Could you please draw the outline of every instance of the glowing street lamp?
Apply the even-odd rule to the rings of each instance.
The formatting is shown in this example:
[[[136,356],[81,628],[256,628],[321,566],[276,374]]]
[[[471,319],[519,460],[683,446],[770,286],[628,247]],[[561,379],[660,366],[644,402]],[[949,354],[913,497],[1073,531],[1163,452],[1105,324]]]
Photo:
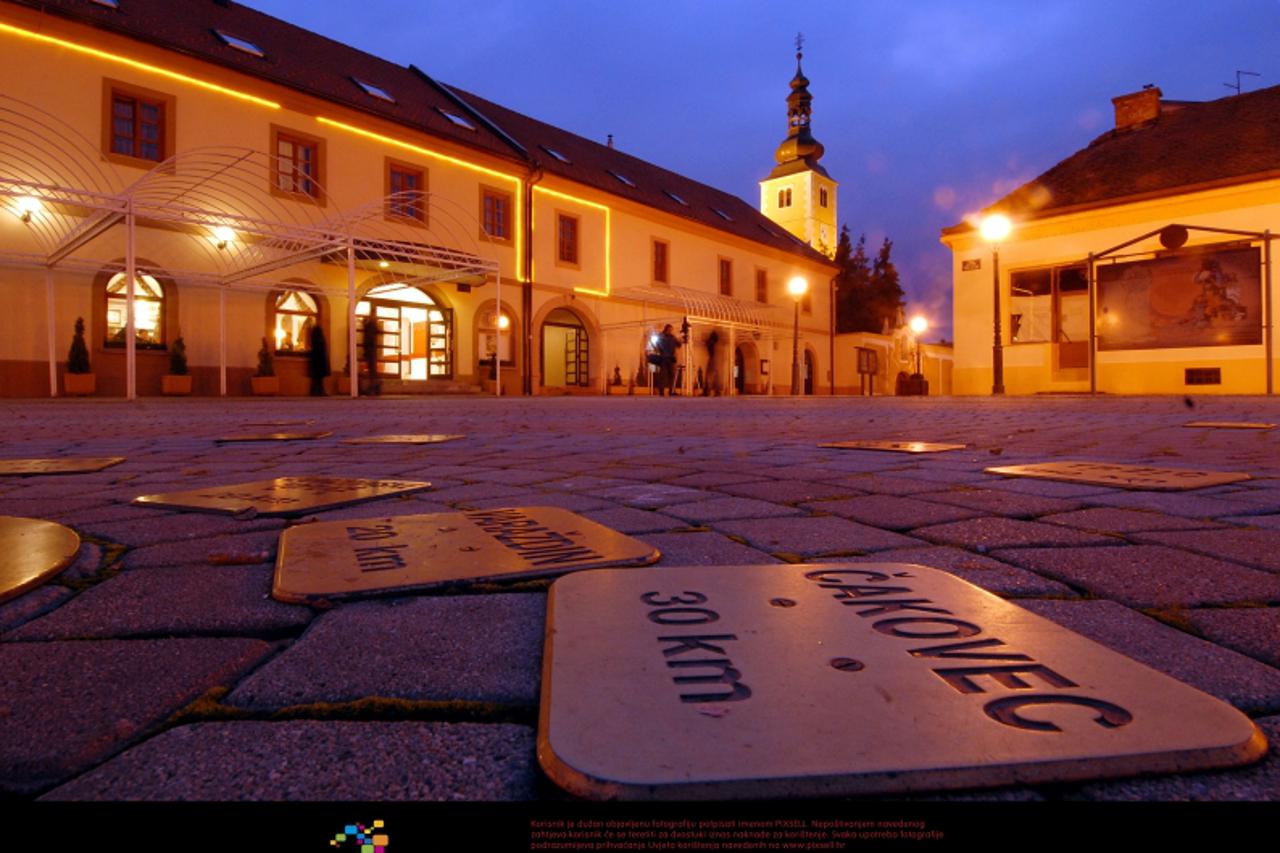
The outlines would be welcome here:
[[[915,315],[909,322],[909,327],[915,339],[916,357],[916,376],[922,375],[921,362],[921,337],[928,328],[928,322],[926,318],[921,315]]]
[[[787,282],[787,292],[793,299],[795,303],[795,315],[793,335],[793,352],[791,378],[791,392],[792,396],[800,394],[800,371],[798,351],[800,302],[808,291],[809,285],[806,279],[800,276],[795,276]]]
[[[983,239],[991,244],[993,259],[993,395],[1003,395],[1005,391],[1004,385],[1001,319],[998,246],[1001,241],[1008,237],[1012,229],[1012,222],[1003,214],[992,214],[981,220],[979,231]]]

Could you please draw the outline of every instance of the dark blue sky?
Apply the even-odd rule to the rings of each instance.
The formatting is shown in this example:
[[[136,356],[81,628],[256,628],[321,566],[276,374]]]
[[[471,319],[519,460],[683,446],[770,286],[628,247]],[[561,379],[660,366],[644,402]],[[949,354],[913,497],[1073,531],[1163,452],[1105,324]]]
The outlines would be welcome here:
[[[248,5],[402,64],[414,63],[441,80],[601,142],[609,132],[625,151],[758,203],[758,182],[773,165],[772,152],[785,135],[785,97],[794,66],[792,41],[797,30],[806,34],[804,67],[814,95],[813,133],[827,148],[823,163],[839,184],[839,221],[875,245],[890,236],[911,310],[924,310],[940,333],[950,336],[950,254],[938,243],[939,231],[1079,149],[1114,123],[1110,98],[1154,82],[1171,99],[1208,100],[1230,95],[1237,68],[1261,73],[1244,79],[1245,91],[1280,84],[1280,0],[988,0],[844,0],[780,3],[775,0],[651,0],[639,3],[579,0],[496,0],[471,4],[400,0],[248,0]]]

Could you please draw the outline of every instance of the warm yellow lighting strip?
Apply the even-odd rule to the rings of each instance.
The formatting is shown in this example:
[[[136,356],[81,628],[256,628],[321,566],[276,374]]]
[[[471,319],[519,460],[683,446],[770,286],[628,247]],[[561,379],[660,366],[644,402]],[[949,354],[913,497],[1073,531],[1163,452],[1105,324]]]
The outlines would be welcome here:
[[[611,292],[611,274],[612,266],[611,243],[611,209],[606,205],[538,186],[534,186],[534,192],[539,193],[603,211],[605,215],[605,286],[603,291],[591,288],[575,287],[573,291],[607,297]]]
[[[34,32],[6,24],[0,22],[0,32],[29,39],[120,64],[139,70],[161,76],[272,109],[281,109],[278,103],[164,68],[62,39]]]
[[[520,177],[494,170],[402,140],[324,117],[316,117],[319,123],[360,136],[458,166],[470,170],[513,182],[515,186],[515,241],[514,245],[518,278],[522,277],[523,257],[522,246],[524,237],[522,225],[523,183]]]

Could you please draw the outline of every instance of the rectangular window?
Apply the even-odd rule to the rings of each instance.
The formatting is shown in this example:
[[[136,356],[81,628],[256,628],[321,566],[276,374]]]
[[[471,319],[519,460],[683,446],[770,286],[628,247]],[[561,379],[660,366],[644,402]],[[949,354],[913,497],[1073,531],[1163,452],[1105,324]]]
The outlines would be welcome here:
[[[511,198],[509,194],[489,189],[482,189],[481,199],[482,213],[482,227],[484,235],[497,240],[510,240],[512,233],[511,213],[512,207]]]
[[[410,165],[387,160],[387,171],[386,191],[388,198],[386,212],[388,216],[424,224],[427,220],[426,181],[426,172]]]
[[[575,266],[579,263],[578,218],[563,214],[557,214],[557,227],[558,245],[557,258],[558,262]]]
[[[819,190],[819,205],[824,208],[828,207],[828,189],[822,186]]]
[[[801,299],[801,310],[803,314],[812,315],[813,311],[812,290],[811,288],[806,290]]]
[[[293,196],[321,200],[322,162],[322,144],[320,140],[282,129],[273,127],[273,176],[272,187],[276,192]]]
[[[669,245],[666,241],[653,240],[653,278],[654,282],[669,284],[668,263]]]
[[[767,270],[758,268],[756,271],[755,297],[757,302],[764,303],[768,303]]]
[[[148,162],[131,164],[147,167],[147,163],[163,162],[172,152],[173,97],[115,81],[105,80],[104,86],[103,148],[109,157],[128,164],[135,160]]]
[[[719,291],[721,295],[732,296],[732,261],[728,259],[722,258],[719,261]]]
[[[1086,268],[1079,266],[1061,267],[1014,271],[1011,276],[1010,317],[1010,340],[1015,343],[1050,342],[1061,344],[1079,344],[1088,342],[1088,284]]]

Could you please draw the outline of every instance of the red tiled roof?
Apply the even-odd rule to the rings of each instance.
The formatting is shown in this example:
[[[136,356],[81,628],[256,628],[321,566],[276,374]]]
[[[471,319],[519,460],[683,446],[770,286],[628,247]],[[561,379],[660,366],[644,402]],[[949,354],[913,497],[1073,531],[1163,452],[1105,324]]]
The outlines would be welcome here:
[[[1173,194],[1190,187],[1234,183],[1280,174],[1280,85],[1208,102],[1165,102],[1159,118],[1132,129],[1108,131],[1086,147],[989,207],[1022,219],[1040,218],[1073,208],[1086,208],[1136,197]],[[956,225],[947,232],[967,230],[968,225]]]
[[[85,0],[2,0],[80,22],[220,65],[393,121],[423,132],[526,165],[531,157],[546,171],[737,236],[825,263],[827,259],[777,226],[741,199],[467,93],[453,91],[412,67],[403,67],[228,0],[121,0],[116,10]],[[263,50],[262,58],[226,45],[213,31],[218,30],[250,42]],[[396,99],[394,104],[365,93],[354,79],[377,86]],[[474,131],[455,125],[441,111],[463,116],[476,126]],[[558,149],[572,162],[564,164],[538,146]],[[631,188],[610,175],[610,171],[626,176],[637,185]],[[690,203],[686,208],[663,191],[675,193]],[[733,219],[729,222],[715,213],[716,207]]]

